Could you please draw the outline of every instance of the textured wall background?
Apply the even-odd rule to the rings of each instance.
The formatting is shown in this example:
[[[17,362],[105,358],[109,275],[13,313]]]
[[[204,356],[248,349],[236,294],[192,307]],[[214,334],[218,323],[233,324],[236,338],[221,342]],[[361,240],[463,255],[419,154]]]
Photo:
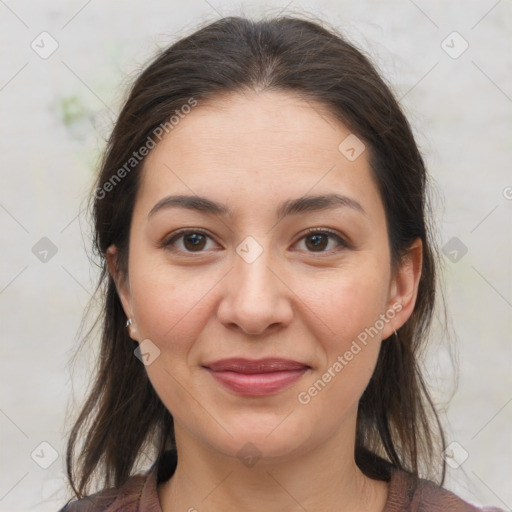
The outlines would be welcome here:
[[[68,361],[77,342],[77,331],[97,274],[84,251],[89,245],[89,230],[83,207],[108,130],[123,97],[123,87],[157,48],[191,31],[199,23],[223,15],[310,12],[343,29],[350,38],[369,53],[394,88],[411,121],[437,187],[436,214],[445,257],[446,298],[456,339],[433,345],[427,363],[438,401],[445,404],[451,465],[447,486],[469,501],[512,508],[512,235],[512,85],[512,5],[510,0],[454,1],[397,1],[239,2],[212,0],[134,2],[86,0],[54,1],[51,5],[27,0],[0,0],[0,238],[1,242],[0,297],[1,316],[0,457],[3,465],[0,482],[0,509],[5,512],[57,510],[65,501],[64,456],[67,405],[71,397],[81,398],[85,390],[86,362],[80,363],[72,386]],[[449,361],[449,343],[458,342],[460,381],[456,389]]]

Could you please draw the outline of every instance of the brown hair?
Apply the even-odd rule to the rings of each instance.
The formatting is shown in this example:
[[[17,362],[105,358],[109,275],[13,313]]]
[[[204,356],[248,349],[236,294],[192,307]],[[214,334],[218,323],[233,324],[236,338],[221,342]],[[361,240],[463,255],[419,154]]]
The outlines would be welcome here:
[[[128,479],[144,451],[149,448],[158,457],[174,446],[173,418],[153,389],[143,365],[133,354],[138,344],[129,337],[125,325],[127,320],[105,260],[106,249],[114,243],[118,249],[118,270],[126,276],[130,224],[144,159],[125,165],[171,115],[193,99],[199,103],[227,93],[251,89],[289,91],[323,106],[362,140],[369,150],[371,169],[385,207],[392,265],[396,268],[412,242],[419,237],[423,244],[423,261],[415,310],[402,328],[382,345],[374,373],[359,403],[355,453],[357,465],[369,476],[383,478],[379,465],[384,458],[396,467],[425,477],[427,467],[441,469],[440,483],[444,482],[445,462],[434,457],[445,445],[443,430],[419,368],[418,354],[426,340],[432,319],[436,294],[436,253],[428,217],[429,212],[426,169],[409,125],[390,89],[367,58],[334,29],[327,29],[318,22],[286,16],[267,20],[253,21],[239,17],[224,18],[207,25],[160,52],[135,80],[109,139],[92,199],[95,228],[94,249],[101,259],[101,273],[97,288],[104,300],[100,317],[102,331],[100,351],[94,380],[84,405],[70,433],[67,449],[67,475],[76,497],[85,496],[94,475],[102,476],[103,485],[119,487]],[[78,441],[82,435],[82,446],[77,454]]]

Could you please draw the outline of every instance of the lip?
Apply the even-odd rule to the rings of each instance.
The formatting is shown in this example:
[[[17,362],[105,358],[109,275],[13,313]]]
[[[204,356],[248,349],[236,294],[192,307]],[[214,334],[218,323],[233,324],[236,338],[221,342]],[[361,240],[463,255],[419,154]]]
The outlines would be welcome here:
[[[202,365],[215,372],[220,371],[229,371],[248,374],[255,374],[268,373],[282,371],[291,371],[309,367],[308,365],[297,361],[278,358],[266,358],[257,360],[242,358],[229,358],[206,363]]]
[[[276,393],[290,386],[300,378],[310,367],[306,364],[295,361],[275,358],[270,358],[255,360],[240,358],[230,358],[207,363],[203,365],[216,380],[227,388],[239,394],[253,396],[262,396]]]

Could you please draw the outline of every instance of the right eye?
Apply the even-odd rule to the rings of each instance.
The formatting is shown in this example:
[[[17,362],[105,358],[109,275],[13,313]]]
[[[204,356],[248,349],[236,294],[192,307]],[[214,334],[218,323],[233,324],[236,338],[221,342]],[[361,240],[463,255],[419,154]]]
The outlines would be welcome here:
[[[201,230],[193,229],[185,229],[187,230],[182,230],[176,233],[169,239],[162,244],[162,246],[173,251],[188,253],[203,253],[208,241],[212,239],[207,233]]]

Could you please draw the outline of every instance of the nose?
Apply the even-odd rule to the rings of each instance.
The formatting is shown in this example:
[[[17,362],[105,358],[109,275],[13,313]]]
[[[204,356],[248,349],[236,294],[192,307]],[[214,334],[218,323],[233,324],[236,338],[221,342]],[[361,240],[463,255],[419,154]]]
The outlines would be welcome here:
[[[247,260],[237,254],[234,257],[234,267],[227,275],[223,282],[224,289],[217,313],[219,319],[228,329],[239,329],[249,335],[260,335],[268,331],[282,328],[289,324],[293,316],[292,301],[293,293],[287,285],[279,265],[271,256],[269,248],[264,248],[262,253],[253,261]]]

